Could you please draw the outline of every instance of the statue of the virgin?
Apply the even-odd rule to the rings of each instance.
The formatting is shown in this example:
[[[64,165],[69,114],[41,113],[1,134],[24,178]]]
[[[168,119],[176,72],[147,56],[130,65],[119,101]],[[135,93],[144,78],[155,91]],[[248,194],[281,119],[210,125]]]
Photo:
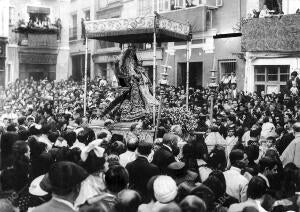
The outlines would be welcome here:
[[[136,49],[133,47],[128,47],[122,54],[120,58],[119,65],[119,73],[117,73],[118,79],[130,89],[124,91],[124,93],[115,99],[106,109],[103,114],[104,115],[112,111],[118,113],[120,117],[118,121],[127,122],[136,121],[140,120],[148,114],[152,112],[154,106],[159,106],[159,101],[154,98],[152,91],[152,86],[150,81],[144,68],[140,64],[137,58],[136,53]]]

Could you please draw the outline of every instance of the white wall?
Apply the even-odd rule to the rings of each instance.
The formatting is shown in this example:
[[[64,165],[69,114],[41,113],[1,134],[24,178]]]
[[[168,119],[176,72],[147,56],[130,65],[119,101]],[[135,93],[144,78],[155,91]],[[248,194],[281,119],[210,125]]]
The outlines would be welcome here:
[[[137,17],[138,15],[138,2],[136,1],[127,1],[123,3],[123,7],[121,17],[124,18],[130,18]]]
[[[296,11],[299,7],[300,9],[300,0],[282,0],[282,2],[283,6],[282,4],[284,14],[295,14]]]
[[[9,1],[7,0],[0,0],[0,36],[3,37],[8,37],[9,27]]]
[[[247,4],[246,7],[246,14],[252,14],[252,11],[255,9],[257,12],[259,9],[259,0],[247,0],[246,3]]]

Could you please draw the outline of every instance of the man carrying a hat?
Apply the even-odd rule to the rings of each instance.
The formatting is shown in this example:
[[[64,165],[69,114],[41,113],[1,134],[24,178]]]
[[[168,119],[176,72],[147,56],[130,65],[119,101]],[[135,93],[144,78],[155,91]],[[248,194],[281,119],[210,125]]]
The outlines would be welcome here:
[[[42,189],[48,192],[52,192],[52,199],[46,203],[39,206],[32,210],[32,212],[74,212],[78,210],[74,207],[74,203],[79,194],[81,186],[81,182],[89,175],[83,168],[72,162],[62,161],[57,163],[56,163],[51,166],[48,175],[47,173],[41,182],[40,185]]]

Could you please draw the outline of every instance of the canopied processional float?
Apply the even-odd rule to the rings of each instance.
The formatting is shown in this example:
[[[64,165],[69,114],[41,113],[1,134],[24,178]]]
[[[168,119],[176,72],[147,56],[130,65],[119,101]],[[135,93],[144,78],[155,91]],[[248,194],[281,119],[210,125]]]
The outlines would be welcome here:
[[[155,117],[157,106],[157,99],[155,95],[156,83],[156,44],[159,42],[178,42],[187,41],[187,45],[191,38],[191,28],[189,24],[185,23],[181,23],[167,18],[154,12],[154,15],[134,18],[118,18],[89,21],[85,21],[86,45],[87,49],[87,39],[95,39],[123,44],[138,43],[153,43],[153,85],[150,91],[150,86],[146,86],[147,82],[150,85],[148,77],[143,74],[142,67],[138,62],[135,52],[129,48],[124,50],[122,45],[122,54],[119,62],[121,77],[125,78],[131,87],[131,92],[123,95],[108,108],[112,109],[118,105],[124,110],[124,115],[121,114],[121,121],[134,121],[135,118],[140,119],[145,113],[153,112],[153,122],[156,126]],[[135,101],[138,93],[142,94],[140,98],[141,102]],[[144,111],[139,108],[132,108],[141,106],[141,104],[144,104]],[[187,70],[189,66],[187,58]],[[139,90],[134,90],[137,86]],[[127,116],[129,112],[132,116]],[[135,79],[138,79],[135,85]],[[188,90],[188,81],[187,83],[187,92]],[[128,104],[136,104],[130,106]],[[134,110],[135,112],[131,113]]]

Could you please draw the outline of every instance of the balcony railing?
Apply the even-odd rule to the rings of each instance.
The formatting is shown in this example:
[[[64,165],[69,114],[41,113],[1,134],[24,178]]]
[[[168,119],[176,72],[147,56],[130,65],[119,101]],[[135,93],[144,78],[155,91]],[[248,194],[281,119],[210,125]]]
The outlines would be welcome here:
[[[77,40],[77,27],[72,27],[74,28],[70,28],[69,31],[69,40]]]
[[[154,0],[157,1],[158,9],[157,7],[158,12],[166,12],[170,11],[183,9],[200,6],[216,7],[219,7],[223,5],[223,0],[201,0],[191,1],[191,3],[185,0]]]
[[[253,18],[244,20],[241,25],[242,37],[242,51],[253,52],[287,52],[300,51],[300,15],[295,14],[293,15],[273,16],[262,18]]]
[[[48,34],[44,32],[43,33],[31,32],[14,32],[16,31],[11,29],[13,28],[11,26],[9,41],[10,44],[16,44],[20,46],[32,48],[57,48],[58,44],[58,35],[56,34],[50,33]]]

